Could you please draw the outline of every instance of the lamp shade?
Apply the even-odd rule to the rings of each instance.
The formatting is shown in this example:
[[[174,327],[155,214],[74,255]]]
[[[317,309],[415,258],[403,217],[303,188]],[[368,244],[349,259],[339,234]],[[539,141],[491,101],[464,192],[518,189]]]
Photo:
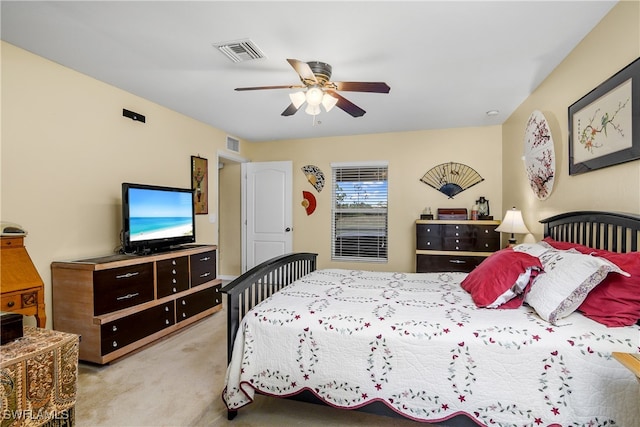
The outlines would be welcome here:
[[[526,234],[530,233],[523,221],[521,210],[517,210],[515,207],[510,210],[506,211],[505,216],[501,223],[495,230],[499,232],[509,233],[514,234]]]
[[[310,115],[314,115],[312,116],[318,115],[321,111],[319,105],[314,105],[307,103],[307,107],[305,108],[305,112]]]
[[[293,93],[290,93],[289,96],[292,102],[296,109],[300,108],[301,105],[306,101],[306,97],[304,92],[301,91]]]
[[[322,90],[317,87],[312,87],[306,91],[306,100],[309,105],[314,106],[318,106],[321,104],[322,100],[324,94]]]
[[[323,96],[322,100],[322,104],[327,112],[331,110],[337,103],[338,99],[330,95],[325,93]]]

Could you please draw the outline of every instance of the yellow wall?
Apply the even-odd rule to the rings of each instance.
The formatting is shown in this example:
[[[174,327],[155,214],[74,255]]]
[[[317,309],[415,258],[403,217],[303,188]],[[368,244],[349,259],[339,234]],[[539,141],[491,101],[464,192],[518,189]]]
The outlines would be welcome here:
[[[218,198],[219,204],[218,221],[219,227],[218,270],[221,275],[233,277],[239,276],[242,272],[241,217],[241,164],[236,162],[231,162],[224,160],[224,167],[219,170],[219,185]]]
[[[226,133],[148,101],[3,42],[1,47],[2,71],[2,99],[1,220],[20,223],[28,232],[25,244],[44,283],[49,326],[51,317],[50,265],[52,261],[76,259],[112,253],[119,244],[121,225],[121,183],[125,181],[180,187],[190,187],[190,155],[198,155],[209,159],[210,213],[216,213],[217,168],[215,163],[218,149],[226,147]],[[217,244],[217,224],[209,222],[209,215],[198,215],[196,222],[198,242]],[[123,107],[146,116],[146,123],[135,122],[122,116]]]
[[[318,263],[321,268],[349,268],[394,271],[415,271],[415,221],[426,206],[430,206],[435,213],[437,208],[461,207],[470,210],[475,200],[484,195],[490,202],[491,213],[498,219],[502,218],[501,184],[502,180],[501,163],[501,130],[499,126],[482,127],[311,139],[278,141],[266,143],[253,143],[247,149],[252,161],[293,160],[294,222],[294,251],[306,251],[319,253]],[[389,259],[386,264],[334,262],[330,261],[331,243],[331,162],[388,161],[388,199]],[[419,180],[433,166],[451,161],[466,164],[474,169],[486,180],[451,199]],[[326,181],[324,189],[318,194],[299,169],[306,164],[316,165],[324,172]],[[317,197],[317,210],[309,217],[301,204],[303,190],[310,191]]]
[[[567,107],[640,55],[640,2],[620,2],[535,92],[514,113],[503,126],[439,130],[261,143],[241,143],[241,156],[255,161],[292,160],[294,165],[294,251],[318,251],[320,268],[328,266],[410,271],[414,269],[414,221],[425,207],[470,207],[480,195],[489,199],[494,217],[501,219],[505,207],[516,205],[524,210],[526,223],[538,235],[542,232],[537,220],[552,214],[573,209],[599,209],[640,212],[640,161],[633,162],[569,178],[567,163]],[[0,218],[20,223],[30,232],[25,243],[45,284],[47,312],[51,320],[50,262],[102,255],[113,251],[119,245],[120,219],[120,184],[126,181],[185,187],[190,185],[190,155],[209,158],[209,214],[217,213],[217,153],[225,147],[226,133],[3,42],[1,46],[2,72],[1,187]],[[389,164],[389,262],[385,264],[330,263],[331,162],[388,160]],[[555,141],[557,171],[556,184],[550,199],[538,201],[527,185],[522,158],[525,121],[534,109],[542,110],[548,118]],[[451,161],[464,163],[476,169],[486,180],[451,200],[418,180],[432,166]],[[318,196],[318,210],[308,217],[300,204],[303,190],[314,191],[299,169],[308,163],[318,165],[328,177],[327,187]],[[200,243],[218,243],[218,221],[210,222],[210,215],[199,215],[196,223]],[[146,125],[122,117],[123,107],[146,115]]]
[[[640,1],[622,1],[602,20],[518,109],[511,116],[502,126],[503,152],[503,200],[506,207],[514,205],[522,209],[525,222],[536,238],[540,238],[543,230],[540,219],[562,212],[573,210],[606,210],[639,213],[640,209],[640,160],[597,170],[579,175],[568,176],[568,107],[593,89],[640,56]],[[528,184],[522,159],[525,126],[529,116],[535,110],[542,111],[550,125],[556,157],[556,173],[554,189],[550,197],[544,201],[538,201]]]

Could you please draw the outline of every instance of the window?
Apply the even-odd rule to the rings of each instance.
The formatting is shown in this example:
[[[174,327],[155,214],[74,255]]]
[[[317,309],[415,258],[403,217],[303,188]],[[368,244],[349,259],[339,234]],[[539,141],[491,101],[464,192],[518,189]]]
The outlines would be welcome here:
[[[382,262],[387,261],[387,212],[388,190],[387,179],[388,163],[342,164],[332,164],[333,187],[332,198],[332,260],[365,261],[375,261]]]

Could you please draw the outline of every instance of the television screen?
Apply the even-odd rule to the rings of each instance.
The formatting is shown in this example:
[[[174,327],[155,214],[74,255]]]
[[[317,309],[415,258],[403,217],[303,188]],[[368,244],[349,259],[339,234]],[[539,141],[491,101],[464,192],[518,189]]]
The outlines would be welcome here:
[[[189,189],[153,186],[140,184],[123,183],[123,229],[124,240],[123,245],[126,252],[151,252],[181,244],[195,242],[195,221],[193,197],[193,190]]]

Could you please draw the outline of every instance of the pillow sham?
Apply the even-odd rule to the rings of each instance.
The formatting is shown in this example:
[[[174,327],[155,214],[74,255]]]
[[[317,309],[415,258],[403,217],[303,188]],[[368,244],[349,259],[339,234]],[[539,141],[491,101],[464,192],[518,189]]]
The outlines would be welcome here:
[[[631,275],[627,277],[617,274],[610,275],[590,292],[578,309],[584,316],[609,327],[617,327],[634,325],[640,318],[640,252],[618,253],[605,250],[594,249],[581,245],[555,241],[554,239],[548,237],[543,240],[555,248],[573,247],[583,253],[594,253],[612,262]]]
[[[525,292],[532,279],[542,270],[542,265],[538,258],[522,252],[515,252],[510,248],[506,248],[492,254],[473,270],[467,276],[461,283],[461,287],[470,293],[475,304],[479,307],[509,309],[517,308],[522,305]]]
[[[622,270],[618,266],[604,258],[581,253],[574,249],[568,250],[557,250],[544,241],[534,244],[518,245],[513,249],[517,251],[523,250],[527,253],[537,253],[545,273],[536,277],[530,289],[525,298],[525,302],[534,308],[540,317],[553,324],[572,313],[583,303],[589,292],[605,279],[611,271],[628,277],[630,275]]]

